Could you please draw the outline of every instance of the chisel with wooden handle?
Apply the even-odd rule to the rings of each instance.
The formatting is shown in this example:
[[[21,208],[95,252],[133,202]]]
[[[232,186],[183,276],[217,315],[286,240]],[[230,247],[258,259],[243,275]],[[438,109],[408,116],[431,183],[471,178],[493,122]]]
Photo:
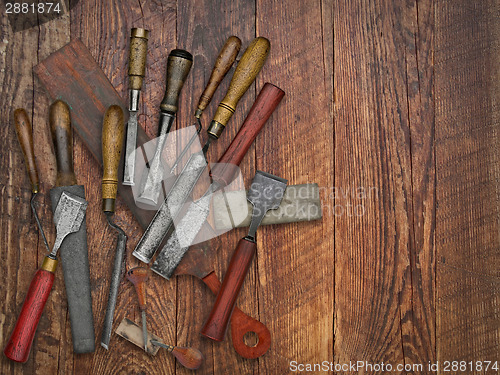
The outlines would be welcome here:
[[[219,53],[213,68],[208,82],[202,94],[201,95],[194,115],[197,121],[193,126],[197,126],[197,132],[193,135],[180,153],[171,167],[171,172],[175,171],[179,163],[190,148],[191,145],[198,139],[198,135],[202,128],[200,117],[205,109],[211,101],[216,90],[227,73],[235,61],[241,47],[241,40],[235,36],[230,36]]]
[[[129,78],[129,118],[127,126],[127,135],[124,166],[123,180],[123,184],[132,186],[134,185],[135,165],[135,154],[137,139],[137,114],[139,106],[140,94],[146,67],[147,46],[149,34],[149,31],[141,28],[133,28],[131,31],[128,74]]]
[[[213,193],[230,184],[238,170],[238,166],[258,134],[284,96],[284,92],[279,88],[267,82],[262,89],[238,133],[227,150],[218,163],[213,166],[211,176],[213,181],[203,196],[198,200],[190,204],[185,214],[176,226],[175,230],[170,237],[153,264],[151,269],[163,277],[169,279],[173,274],[175,269],[194,240],[209,214],[211,200]]]
[[[164,174],[161,156],[168,132],[170,131],[178,109],[178,101],[180,93],[192,65],[193,56],[187,51],[179,49],[174,49],[169,55],[167,61],[167,78],[165,94],[160,106],[160,121],[156,147],[154,157],[149,161],[150,166],[139,200],[144,203],[149,204],[156,205],[160,191]]]
[[[54,274],[58,263],[56,256],[58,251],[66,238],[79,229],[84,220],[87,203],[84,199],[69,193],[63,192],[54,213],[54,222],[56,229],[56,237],[52,251],[45,257],[41,267],[35,274],[31,282],[17,321],[13,331],[4,350],[4,354],[10,359],[17,362],[25,362],[27,361],[37,327],[52,288],[55,276]]]
[[[29,178],[31,183],[32,197],[30,201],[30,205],[33,213],[40,233],[41,233],[46,248],[50,253],[50,249],[44,231],[34,204],[36,198],[39,191],[39,178],[36,166],[33,143],[33,133],[31,124],[27,112],[22,108],[18,108],[13,113],[13,119],[18,140],[22,150]]]
[[[123,144],[124,134],[124,115],[120,106],[116,105],[112,105],[107,110],[104,117],[102,131],[102,144],[103,166],[102,189],[102,208],[106,216],[108,224],[117,231],[118,235],[109,293],[101,340],[101,346],[108,350],[111,336],[114,314],[120,282],[122,274],[122,266],[125,254],[127,237],[123,230],[115,224],[112,218],[115,212],[115,203],[117,194],[118,178],[118,168]]]
[[[79,354],[93,352],[95,348],[95,339],[90,280],[90,271],[87,244],[86,224],[84,219],[80,228],[77,232],[68,235],[61,248],[60,255],[63,270],[69,313],[74,353]],[[83,184],[78,186],[73,166],[73,138],[69,106],[65,102],[58,100],[51,105],[49,111],[49,120],[55,152],[57,168],[56,186],[49,191],[53,210],[54,212],[63,192],[68,192],[85,200],[85,192]]]

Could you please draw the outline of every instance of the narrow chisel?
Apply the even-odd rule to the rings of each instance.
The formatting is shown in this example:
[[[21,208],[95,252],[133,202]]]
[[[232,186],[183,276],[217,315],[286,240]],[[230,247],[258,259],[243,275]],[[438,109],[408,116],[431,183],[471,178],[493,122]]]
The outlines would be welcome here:
[[[124,162],[123,185],[134,186],[135,164],[135,154],[137,138],[137,115],[139,104],[141,88],[145,74],[147,47],[149,31],[141,28],[133,28],[131,31],[128,74],[129,78],[129,118],[127,126],[127,132],[126,149]]]
[[[118,177],[118,168],[123,144],[124,128],[124,118],[122,108],[116,104],[108,108],[103,121],[102,134],[103,171],[102,186],[102,208],[105,214],[108,223],[118,234],[115,256],[106,311],[101,339],[101,346],[108,350],[111,336],[114,313],[116,304],[117,296],[122,274],[122,264],[125,256],[127,236],[121,228],[113,222],[113,218],[117,193]]]
[[[174,49],[169,55],[167,63],[167,78],[165,95],[160,106],[160,120],[156,148],[154,156],[149,162],[149,171],[141,193],[139,197],[142,203],[156,205],[160,191],[164,174],[162,159],[162,154],[167,135],[171,128],[175,118],[178,108],[178,100],[181,90],[191,68],[193,58],[189,52],[179,49]]]
[[[34,204],[36,198],[39,192],[39,180],[34,153],[33,138],[31,123],[27,114],[23,108],[19,108],[14,111],[13,116],[15,128],[18,140],[22,150],[29,178],[31,183],[32,195],[30,202],[31,208],[35,218],[39,231],[42,236],[46,248],[50,253],[50,249],[46,237],[35,207]]]

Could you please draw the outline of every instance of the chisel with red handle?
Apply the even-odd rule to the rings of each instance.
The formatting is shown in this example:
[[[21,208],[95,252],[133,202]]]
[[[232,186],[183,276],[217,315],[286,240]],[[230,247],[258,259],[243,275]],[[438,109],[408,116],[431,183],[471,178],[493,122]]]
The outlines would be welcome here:
[[[10,359],[17,362],[26,362],[28,358],[35,333],[41,316],[53,285],[55,275],[54,274],[58,262],[56,256],[59,249],[65,237],[69,234],[78,231],[84,219],[87,203],[84,199],[66,192],[63,192],[55,211],[54,216],[54,221],[56,228],[56,239],[51,253],[45,257],[41,267],[35,274],[30,286],[14,329],[4,350],[4,354]]]

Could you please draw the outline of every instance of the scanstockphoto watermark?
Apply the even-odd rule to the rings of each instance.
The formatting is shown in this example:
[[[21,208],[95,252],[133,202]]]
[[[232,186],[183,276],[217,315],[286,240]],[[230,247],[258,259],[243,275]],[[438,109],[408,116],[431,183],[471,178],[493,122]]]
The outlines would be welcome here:
[[[378,200],[379,195],[379,191],[378,187],[372,186],[345,186],[323,187],[319,186],[318,192],[321,199],[321,208],[324,215],[339,217],[343,216],[352,217],[362,217],[367,211],[366,207],[368,203]]]

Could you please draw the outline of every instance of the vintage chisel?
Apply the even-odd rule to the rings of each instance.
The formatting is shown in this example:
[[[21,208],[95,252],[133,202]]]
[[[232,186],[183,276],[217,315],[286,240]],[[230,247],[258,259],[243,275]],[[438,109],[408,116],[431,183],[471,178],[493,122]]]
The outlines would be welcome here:
[[[212,136],[210,135],[202,151],[192,154],[162,204],[133,252],[134,256],[145,263],[149,263],[171,227],[174,219],[182,206],[188,198],[207,164],[205,155]],[[221,126],[217,125],[216,133],[218,138],[229,120],[238,102],[259,73],[267,57],[269,50],[269,41],[264,38],[256,38],[246,50],[237,67],[232,78],[227,94],[216,112],[215,120],[209,129],[215,129],[213,124],[222,124]],[[225,118],[219,118],[223,116],[217,113],[223,113]],[[243,137],[247,134],[241,133]]]
[[[26,112],[23,108],[18,108],[13,113],[13,119],[18,140],[22,150],[29,178],[31,183],[32,197],[30,201],[30,205],[36,221],[39,231],[42,236],[47,251],[50,252],[50,249],[34,203],[39,191],[39,180],[34,153],[32,127],[28,116]]]
[[[108,300],[101,339],[101,346],[108,350],[109,346],[118,291],[122,274],[122,264],[125,257],[127,236],[121,228],[113,222],[113,218],[117,193],[118,179],[118,168],[123,144],[124,130],[124,116],[121,107],[117,105],[112,105],[107,110],[103,121],[102,136],[103,171],[102,186],[102,208],[106,216],[107,222],[118,233],[113,270],[111,277],[110,290],[108,296]]]
[[[279,88],[269,83],[266,83],[257,98],[242,126],[232,143],[217,164],[212,168],[211,175],[213,181],[203,196],[195,202],[191,203],[189,207],[153,264],[152,270],[167,279],[171,277],[174,271],[198,233],[209,214],[212,195],[221,188],[229,185],[233,179],[238,166],[256,137],[284,96],[284,92]]]
[[[131,33],[129,55],[129,66],[128,70],[129,82],[129,118],[127,126],[127,134],[124,164],[123,183],[125,185],[134,186],[135,164],[135,154],[137,139],[137,115],[139,104],[141,88],[145,74],[147,47],[149,31],[141,28],[132,28]]]
[[[175,171],[178,165],[190,147],[198,137],[202,127],[200,119],[203,112],[211,101],[212,98],[216,90],[225,76],[228,72],[235,61],[241,47],[241,40],[235,36],[230,36],[226,41],[217,58],[206,86],[200,97],[194,116],[197,122],[193,125],[197,127],[197,132],[193,135],[181,152],[180,152],[175,161],[170,168],[171,172]]]
[[[285,190],[287,185],[287,180],[281,178],[262,171],[257,171],[250,188],[247,197],[248,201],[252,203],[253,207],[252,219],[249,230],[248,235],[240,240],[233,254],[222,284],[210,314],[205,324],[202,329],[201,334],[206,337],[216,341],[222,341],[225,335],[228,323],[231,317],[238,296],[254,256],[257,247],[255,239],[257,229],[261,222],[267,211],[277,209],[280,205]]]
[[[171,128],[178,108],[178,99],[185,80],[191,68],[193,59],[191,54],[185,50],[175,49],[169,54],[167,62],[167,70],[166,89],[164,97],[160,106],[160,120],[156,148],[153,158],[149,162],[149,171],[141,193],[139,199],[141,202],[149,204],[156,205],[160,191],[164,174],[162,159],[162,154],[167,135]]]
[[[91,293],[89,262],[87,244],[86,224],[84,219],[78,231],[69,235],[62,246],[60,252],[68,304],[74,352],[78,354],[93,352],[95,348],[95,340]],[[51,105],[49,111],[49,121],[55,150],[57,169],[56,187],[50,189],[50,195],[53,211],[55,211],[62,192],[68,192],[85,200],[85,193],[83,185],[78,185],[73,167],[73,139],[69,106],[65,102],[58,100]]]
[[[30,286],[14,329],[4,350],[4,354],[10,359],[17,362],[26,362],[28,358],[35,333],[41,316],[53,285],[56,269],[58,262],[56,256],[58,251],[66,238],[72,233],[78,231],[85,218],[85,213],[87,206],[87,202],[82,198],[63,191],[55,209],[53,219],[56,229],[56,237],[52,251],[45,257],[41,267],[35,274],[31,282]]]

